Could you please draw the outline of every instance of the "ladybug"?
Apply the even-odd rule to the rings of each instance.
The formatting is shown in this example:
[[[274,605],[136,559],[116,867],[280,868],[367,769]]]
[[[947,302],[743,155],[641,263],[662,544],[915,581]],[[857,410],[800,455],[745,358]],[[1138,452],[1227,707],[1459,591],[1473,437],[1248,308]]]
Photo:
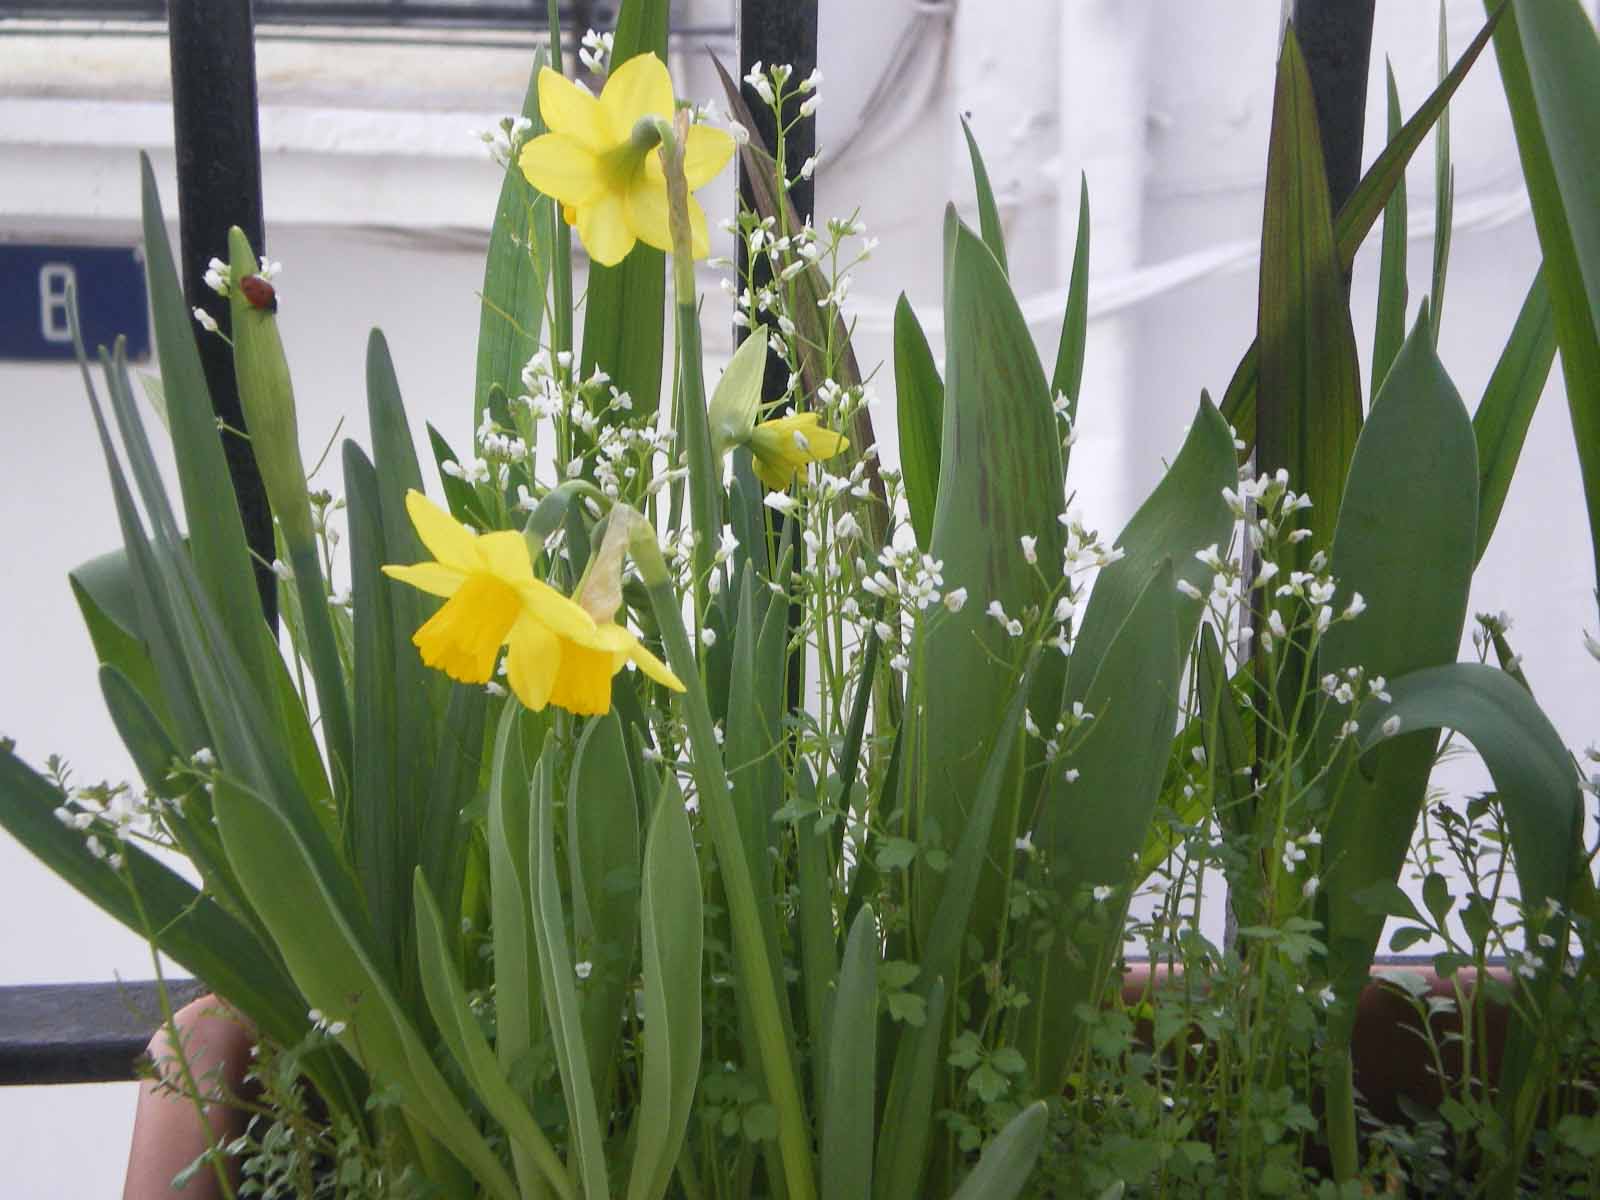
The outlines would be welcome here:
[[[251,275],[244,278],[239,285],[241,291],[247,301],[254,307],[276,313],[278,307],[275,290],[271,284],[259,275]]]

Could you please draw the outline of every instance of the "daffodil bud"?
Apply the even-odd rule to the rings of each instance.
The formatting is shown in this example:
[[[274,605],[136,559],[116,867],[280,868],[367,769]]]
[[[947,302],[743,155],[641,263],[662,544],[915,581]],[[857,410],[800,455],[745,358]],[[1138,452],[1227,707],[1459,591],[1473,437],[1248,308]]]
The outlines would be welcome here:
[[[236,226],[229,232],[229,290],[236,379],[251,445],[271,507],[292,550],[314,545],[314,530],[300,446],[292,384],[276,322],[276,298],[271,286],[260,277],[260,266],[245,234]]]
[[[720,460],[731,448],[748,443],[755,427],[767,357],[767,346],[764,338],[753,336],[745,339],[736,352],[718,383],[709,406],[709,424],[714,458]]]

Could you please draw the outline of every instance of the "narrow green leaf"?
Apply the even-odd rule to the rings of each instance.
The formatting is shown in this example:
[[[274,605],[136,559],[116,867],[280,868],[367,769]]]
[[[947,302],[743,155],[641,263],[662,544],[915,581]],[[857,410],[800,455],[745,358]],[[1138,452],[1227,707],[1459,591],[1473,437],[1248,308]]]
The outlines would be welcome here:
[[[813,1045],[825,1045],[828,1036],[829,1008],[837,981],[839,965],[833,901],[835,882],[829,859],[831,832],[819,829],[817,819],[806,814],[794,823],[798,918],[801,964],[801,980],[807,1037]],[[817,804],[816,786],[804,761],[796,765],[799,798],[807,813],[822,813]],[[827,1054],[812,1055],[812,1095],[826,1096]],[[871,680],[869,671],[863,675],[863,684]]]
[[[902,473],[912,526],[920,549],[930,545],[939,478],[944,400],[944,386],[923,330],[904,292],[898,298],[894,318],[894,357],[897,415]]]
[[[1473,420],[1478,459],[1477,558],[1480,562],[1494,531],[1512,481],[1533,415],[1548,379],[1556,352],[1556,333],[1550,294],[1542,266],[1530,286],[1511,334],[1494,369]]]
[[[1600,222],[1600,161],[1594,150],[1600,143],[1600,38],[1577,0],[1511,0],[1509,16],[1496,36],[1496,50],[1541,245],[1585,496],[1597,575],[1600,580]]]
[[[272,807],[241,788],[225,782],[216,788],[215,805],[224,844],[248,895],[266,923],[306,1001],[332,1021],[345,1022],[337,1040],[382,1083],[399,1084],[403,1090],[402,1108],[441,1142],[498,1198],[517,1200],[517,1188],[440,1073],[380,973],[366,955],[359,936],[344,921],[311,856],[292,827]]]
[[[127,553],[116,551],[86,562],[69,574],[69,582],[99,662],[117,669],[165,726],[170,722],[157,671],[140,631]]]
[[[518,705],[511,704],[503,710],[495,737],[490,771],[486,839],[489,862],[491,919],[494,952],[497,1017],[496,1051],[502,1070],[515,1079],[526,1067],[542,1021],[537,951],[533,929],[528,855],[530,844],[529,801],[533,764],[525,746],[522,726],[533,719]]]
[[[1261,257],[1258,323],[1261,401],[1256,408],[1256,444],[1259,467],[1267,475],[1286,467],[1292,487],[1311,496],[1315,506],[1298,514],[1298,527],[1311,529],[1311,537],[1295,546],[1283,566],[1298,568],[1331,542],[1346,473],[1361,425],[1361,399],[1357,354],[1330,212],[1325,168],[1309,75],[1292,29],[1286,33],[1279,63],[1269,146]]]
[[[430,423],[426,426],[446,503],[452,515],[482,531],[491,530],[494,526],[474,488],[464,480],[453,475],[444,469],[446,463],[460,463],[457,455],[439,432]]]
[[[1501,2],[1446,77],[1376,159],[1340,211],[1335,225],[1335,238],[1341,271],[1349,272],[1357,252],[1395,187],[1403,180],[1406,166],[1479,56],[1509,6]],[[1259,360],[1259,342],[1252,342],[1228,383],[1221,408],[1224,418],[1234,426],[1239,437],[1250,446],[1256,438],[1256,406]]]
[[[230,640],[251,666],[259,666],[261,608],[241,519],[193,333],[193,317],[184,301],[149,158],[141,153],[141,222],[152,318],[180,488],[195,571],[221,619]],[[129,445],[130,464],[139,469],[134,445]]]
[[[1021,1193],[1027,1184],[1044,1145],[1048,1130],[1048,1106],[1042,1101],[1037,1101],[1026,1108],[1009,1122],[985,1147],[977,1164],[954,1195],[953,1200],[1010,1200]]]
[[[974,181],[982,240],[993,255],[1002,272],[1009,274],[1004,241],[1003,229],[990,182],[981,154],[966,117],[961,116],[961,125],[966,140]]]
[[[912,1200],[920,1195],[932,1130],[932,1116],[944,1029],[947,988],[942,977],[928,977],[925,971],[927,1017],[922,1026],[905,1028],[901,1034],[878,1136],[881,1157],[874,1181],[874,1200]]]
[[[875,1073],[871,1066],[877,1061],[878,995],[877,972],[880,953],[876,917],[869,904],[858,913],[848,935],[830,1024],[826,1094],[821,1109],[821,1194],[832,1200],[867,1200],[872,1194],[874,1149]]]
[[[1442,322],[1443,303],[1453,223],[1454,171],[1451,161],[1449,108],[1447,104],[1441,111],[1435,131],[1435,232],[1430,307],[1432,315],[1433,341],[1437,345]],[[1438,72],[1441,82],[1447,73],[1448,57],[1448,31],[1444,0],[1440,0],[1438,24]]]
[[[1076,422],[1085,359],[1087,330],[1091,216],[1086,175],[1080,175],[1080,199],[1075,250],[1069,282],[1067,300],[1051,384],[1051,398],[1064,395],[1068,401],[1066,414],[1070,422]],[[1063,449],[1063,467],[1065,472],[1070,449]]]
[[[641,916],[644,1043],[641,1096],[637,1111],[638,1133],[627,1200],[658,1200],[665,1195],[681,1149],[701,1068],[703,939],[703,920],[699,865],[688,820],[675,781],[670,779],[655,808],[645,849]]]
[[[532,920],[537,947],[545,1012],[550,1025],[573,1139],[570,1155],[586,1196],[609,1196],[606,1159],[575,982],[575,965],[569,949],[554,850],[553,797],[556,786],[552,733],[536,767],[533,791],[535,810],[531,819],[529,861],[531,868]]]
[[[1384,209],[1370,393],[1375,397],[1395,357],[1404,341],[1408,295],[1407,273],[1408,219],[1406,183],[1403,172],[1399,177]],[[1398,137],[1402,122],[1399,98],[1392,65],[1386,61],[1388,137],[1390,144]]]
[[[535,192],[514,161],[507,166],[496,205],[485,266],[477,348],[473,414],[474,430],[480,426],[491,388],[498,385],[512,395],[520,385],[520,371],[537,350],[546,300],[551,248],[547,234],[553,202]],[[532,124],[526,136],[530,139],[546,131],[538,103],[538,76],[549,60],[543,47],[536,50],[521,112]]]
[[[443,918],[420,870],[413,875],[414,903],[420,970],[426,999],[442,1038],[479,1098],[515,1145],[538,1164],[540,1174],[518,1172],[522,1200],[538,1200],[552,1189],[565,1200],[574,1200],[576,1193],[558,1156],[522,1100],[511,1087],[484,1035],[453,962]]]
[[[566,806],[568,863],[573,909],[573,931],[579,957],[591,964],[582,999],[582,1028],[597,1097],[607,1094],[623,1026],[623,1008],[634,975],[641,864],[639,805],[633,792],[620,719],[613,713],[589,722],[579,739],[571,774]]]
[[[140,937],[151,937],[170,957],[252,1017],[264,1032],[285,1044],[297,1044],[307,1028],[304,1003],[278,965],[275,955],[214,901],[149,854],[132,844],[120,846],[127,878],[89,852],[85,834],[66,826],[54,813],[67,799],[48,781],[7,750],[0,750],[0,825],[64,882]]]

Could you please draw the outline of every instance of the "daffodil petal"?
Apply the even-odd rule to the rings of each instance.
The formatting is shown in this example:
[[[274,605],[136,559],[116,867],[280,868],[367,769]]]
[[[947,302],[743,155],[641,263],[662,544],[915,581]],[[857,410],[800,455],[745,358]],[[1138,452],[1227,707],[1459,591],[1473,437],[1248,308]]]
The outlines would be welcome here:
[[[506,662],[507,681],[513,693],[524,706],[535,711],[542,710],[548,702],[562,661],[561,640],[534,616],[525,612],[518,618],[509,635]]]
[[[615,140],[619,141],[628,137],[637,121],[648,115],[670,120],[674,112],[674,94],[669,74],[664,63],[652,53],[638,54],[612,71],[598,101],[610,122]]]
[[[459,682],[483,684],[489,680],[499,650],[523,609],[517,590],[482,572],[469,576],[453,597],[413,634],[413,640],[427,666],[438,669]]]
[[[479,569],[480,561],[476,546],[476,536],[447,512],[431,502],[425,495],[413,489],[408,491],[406,497],[407,512],[420,539],[427,550],[442,565],[468,572]]]
[[[577,604],[544,582],[534,579],[520,588],[525,608],[546,626],[563,638],[587,645],[594,644],[597,628],[592,618]]]
[[[566,643],[561,647],[560,665],[548,701],[579,715],[599,715],[609,711],[611,700],[611,681],[615,671],[613,655],[607,650]]]
[[[673,691],[682,692],[686,690],[682,681],[663,663],[635,639],[634,644],[628,656],[647,676]]]
[[[435,596],[448,598],[458,590],[466,577],[461,570],[435,562],[426,562],[413,565],[386,565],[382,567],[384,574]]]
[[[602,192],[589,205],[579,207],[577,228],[584,247],[593,261],[604,266],[613,266],[622,261],[635,245],[636,235],[628,224],[626,206],[622,196],[612,192]]]
[[[770,491],[786,491],[793,480],[794,470],[791,466],[771,461],[757,454],[753,456],[752,463],[754,471],[758,478]]]
[[[546,67],[541,70],[538,82],[540,115],[549,130],[572,139],[594,153],[602,152],[627,136],[628,128],[614,129],[599,100],[577,84],[551,68]]]
[[[628,225],[638,239],[655,248],[670,253],[672,248],[667,192],[664,182],[651,180],[642,172],[628,192],[626,201]]]
[[[553,197],[567,207],[587,205],[604,190],[604,181],[595,153],[570,136],[551,132],[534,139],[525,146],[520,155],[519,164],[527,181],[540,192]]]
[[[689,188],[696,189],[711,181],[725,168],[734,151],[735,145],[730,135],[722,130],[702,124],[690,126],[684,144],[684,172]]]
[[[477,547],[488,570],[500,579],[518,587],[533,580],[532,567],[526,540],[521,533],[514,531],[497,531],[481,535],[477,540]]]

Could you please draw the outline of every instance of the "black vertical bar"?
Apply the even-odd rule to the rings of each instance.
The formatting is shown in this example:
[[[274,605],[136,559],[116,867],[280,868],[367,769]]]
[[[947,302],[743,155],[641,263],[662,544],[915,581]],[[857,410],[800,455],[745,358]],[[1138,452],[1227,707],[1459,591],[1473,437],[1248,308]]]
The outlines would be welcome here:
[[[1294,0],[1293,25],[1312,84],[1327,171],[1332,211],[1336,214],[1354,190],[1360,178],[1368,76],[1374,18],[1375,0]]]
[[[211,312],[225,333],[232,332],[228,309],[203,282],[207,262],[214,256],[226,259],[228,228],[239,225],[261,256],[265,251],[251,0],[169,0],[169,24],[180,234],[180,259],[186,302]],[[265,619],[276,629],[276,579],[269,565],[275,556],[272,520],[261,478],[247,439],[226,431],[222,440],[248,543],[256,557],[256,577]],[[229,345],[216,336],[201,336],[199,350],[214,410],[230,430],[245,430]]]
[[[785,136],[785,170],[793,183],[786,194],[800,223],[814,216],[814,180],[798,178],[800,165],[816,153],[815,119],[793,121],[804,98],[795,86],[817,67],[818,0],[740,0],[738,15],[739,72],[741,79],[759,62],[770,68],[774,64],[789,64],[793,69],[782,116],[788,131]],[[754,132],[776,155],[777,147],[777,115],[748,84],[741,84],[746,103],[754,117]],[[786,363],[769,349],[763,385],[763,403],[782,396],[789,376]],[[792,710],[802,707],[804,679],[804,647],[791,654],[787,683],[787,706]],[[736,457],[735,468],[750,496],[759,496],[759,488],[745,452]],[[737,156],[740,204],[754,211],[754,195],[742,156]],[[762,254],[754,265],[754,284],[758,288],[771,279],[770,260]],[[751,266],[746,243],[741,237],[737,245],[738,279],[745,279]],[[793,570],[803,570],[803,542],[795,536]],[[791,632],[804,617],[798,604],[792,604],[788,615]],[[734,328],[735,346],[760,327]],[[781,517],[779,533],[790,518]]]

